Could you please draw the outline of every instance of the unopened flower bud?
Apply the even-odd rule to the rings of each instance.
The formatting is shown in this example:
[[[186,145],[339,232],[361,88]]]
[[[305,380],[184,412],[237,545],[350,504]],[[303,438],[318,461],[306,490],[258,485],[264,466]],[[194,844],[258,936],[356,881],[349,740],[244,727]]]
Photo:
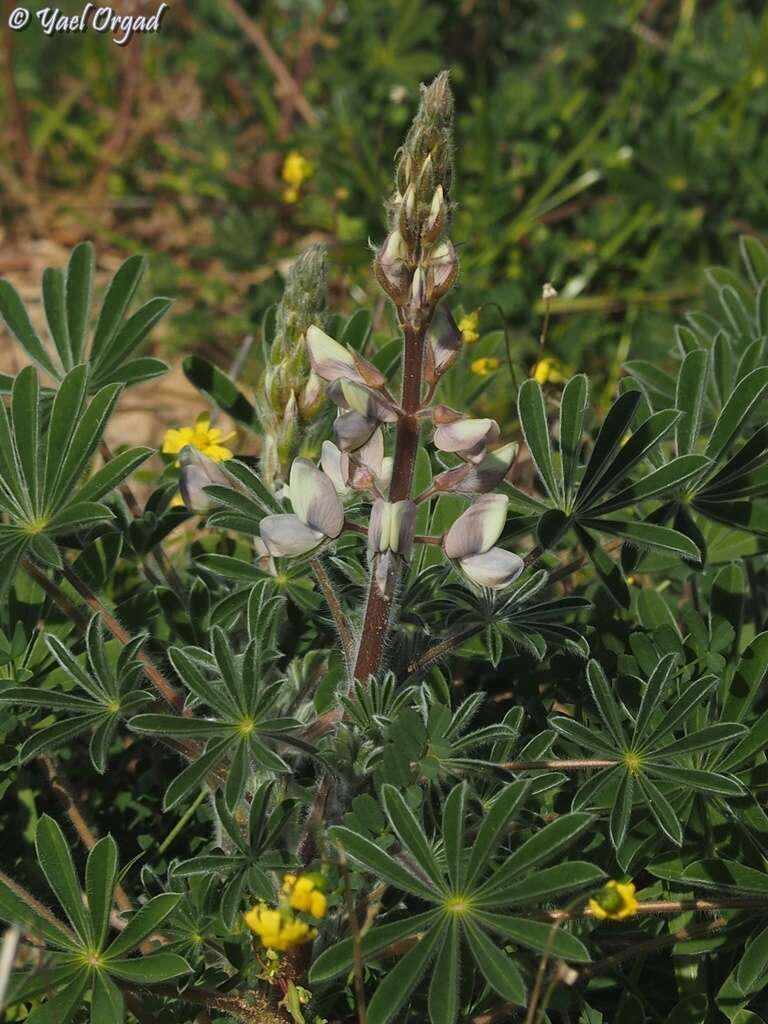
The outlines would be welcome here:
[[[327,277],[325,248],[320,245],[311,245],[294,260],[288,272],[283,297],[276,311],[274,337],[263,337],[265,368],[262,384],[257,394],[256,406],[264,437],[264,450],[269,457],[262,459],[262,474],[268,486],[274,487],[286,478],[293,458],[300,445],[306,431],[310,430],[322,407],[322,392],[310,378],[310,369],[306,343],[306,332],[312,322],[323,321],[325,309]],[[289,401],[296,405],[289,415],[290,429],[286,427],[285,412]]]
[[[439,241],[426,252],[427,278],[427,296],[430,303],[434,302],[448,292],[453,285],[458,275],[458,259],[455,249],[448,238]]]
[[[416,267],[411,284],[411,288],[410,303],[411,313],[414,319],[418,319],[419,315],[423,309],[426,301],[426,277],[421,267]]]
[[[419,174],[418,185],[418,199],[425,202],[429,201],[435,189],[435,171],[431,153],[429,153],[423,163]]]
[[[416,191],[412,182],[403,195],[403,199],[398,212],[398,227],[400,233],[407,243],[411,244],[417,239],[416,210]]]
[[[299,414],[298,405],[295,394],[292,392],[286,405],[282,420],[278,428],[277,437],[277,451],[281,464],[285,464],[290,458],[296,444],[299,430]]]
[[[325,403],[325,391],[321,378],[312,371],[301,393],[299,400],[299,409],[302,420],[307,421],[317,417]]]
[[[383,245],[377,254],[374,264],[374,269],[378,280],[383,289],[396,303],[401,304],[408,296],[410,281],[410,272],[406,261],[408,253],[407,246],[403,237],[399,231],[395,230],[389,234]]]
[[[404,500],[392,503],[377,498],[372,507],[369,528],[369,547],[371,551],[382,553],[388,550],[407,558],[412,550],[416,513],[416,506],[411,500]]]
[[[427,345],[425,363],[425,378],[428,384],[433,384],[453,365],[460,355],[462,347],[462,335],[449,309],[444,305],[440,305],[436,311],[427,333]]]
[[[433,194],[428,217],[422,229],[421,237],[422,245],[428,246],[438,239],[443,232],[447,219],[447,206],[442,185],[438,185]]]

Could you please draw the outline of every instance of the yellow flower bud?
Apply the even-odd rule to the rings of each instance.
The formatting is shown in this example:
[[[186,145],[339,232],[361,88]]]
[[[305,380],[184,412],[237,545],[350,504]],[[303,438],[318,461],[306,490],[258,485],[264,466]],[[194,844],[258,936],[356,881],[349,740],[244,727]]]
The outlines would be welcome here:
[[[479,340],[480,336],[478,329],[479,327],[479,313],[476,311],[465,315],[458,321],[458,328],[465,344],[473,344]]]
[[[494,357],[482,357],[475,360],[471,363],[471,369],[473,373],[479,376],[486,376],[499,367],[499,359]]]
[[[635,895],[637,889],[633,883],[622,883],[610,879],[596,898],[590,899],[588,905],[590,911],[594,917],[600,920],[622,920],[635,914],[638,908],[638,902]]]

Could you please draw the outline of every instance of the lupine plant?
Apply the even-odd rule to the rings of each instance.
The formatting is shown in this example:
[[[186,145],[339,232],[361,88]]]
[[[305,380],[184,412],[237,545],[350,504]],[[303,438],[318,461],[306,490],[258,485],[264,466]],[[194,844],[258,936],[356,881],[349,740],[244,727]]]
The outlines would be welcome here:
[[[51,346],[44,343],[14,291],[0,287],[0,313],[33,365],[6,381],[0,411],[0,543],[3,603],[0,624],[0,794],[4,800],[0,916],[8,925],[0,958],[0,1004],[9,1019],[33,1024],[251,1021],[261,1024],[635,1022],[758,1024],[768,1018],[768,818],[766,814],[768,521],[768,252],[753,238],[742,243],[746,272],[711,271],[706,311],[691,313],[664,368],[631,361],[612,401],[593,400],[584,373],[562,380],[536,367],[518,389],[511,365],[507,438],[477,392],[475,409],[453,409],[445,400],[477,322],[457,322],[450,295],[460,271],[452,224],[453,107],[448,75],[429,84],[397,158],[385,237],[375,248],[372,267],[385,299],[380,312],[328,313],[325,252],[314,247],[295,261],[280,306],[266,317],[261,337],[266,369],[250,386],[195,356],[184,367],[210,404],[193,425],[174,428],[152,449],[110,450],[100,439],[123,388],[161,369],[133,351],[168,302],[156,299],[129,314],[143,264],[133,259],[117,273],[91,325],[91,247],[76,249],[66,272],[46,271],[42,293]]]

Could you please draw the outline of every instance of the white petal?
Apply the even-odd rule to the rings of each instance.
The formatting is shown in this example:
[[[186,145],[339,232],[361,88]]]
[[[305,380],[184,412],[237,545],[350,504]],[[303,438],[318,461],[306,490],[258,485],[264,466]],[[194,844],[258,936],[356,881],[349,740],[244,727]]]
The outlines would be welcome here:
[[[275,557],[289,557],[302,555],[314,549],[324,538],[323,533],[313,529],[304,524],[297,516],[288,514],[279,514],[265,517],[260,524],[260,534],[268,553]]]
[[[193,447],[188,445],[181,450],[179,458],[181,465],[179,481],[179,489],[185,505],[190,511],[201,512],[208,511],[217,504],[216,500],[204,491],[206,486],[217,485],[233,489],[233,479],[214,461]]]
[[[357,455],[358,461],[370,471],[374,478],[379,478],[382,474],[384,458],[384,441],[382,429],[377,429],[363,447],[358,450]]]
[[[325,441],[322,446],[321,453],[321,464],[323,472],[331,479],[338,494],[342,495],[346,493],[350,474],[350,463],[349,456],[340,450],[333,442]]]
[[[438,449],[447,452],[472,452],[477,449],[482,450],[487,445],[498,439],[500,431],[498,425],[494,420],[487,418],[481,419],[468,419],[460,420],[437,427],[434,434],[433,442]]]
[[[510,469],[517,452],[517,444],[510,443],[484,455],[477,464],[444,471],[433,479],[433,487],[437,490],[469,495],[480,494],[493,490],[504,478]]]
[[[446,555],[452,559],[460,559],[483,553],[493,546],[501,534],[505,523],[508,505],[508,499],[505,495],[489,494],[480,497],[455,521],[445,536],[443,544]]]
[[[340,389],[342,398],[341,402],[334,396],[333,401],[369,419],[374,419],[380,422],[396,422],[397,414],[391,406],[367,387],[348,380],[340,380]]]
[[[334,381],[343,378],[360,381],[361,379],[351,352],[317,327],[313,325],[308,328],[306,335],[306,342],[313,370],[318,376],[328,381]]]
[[[355,451],[367,443],[376,428],[377,424],[375,420],[370,420],[354,412],[350,411],[340,416],[334,421],[333,428],[338,445],[342,451]]]
[[[343,525],[344,515],[343,507],[332,481],[309,461],[304,459],[295,459],[291,467],[290,480],[290,495],[294,511],[301,521],[314,530],[318,530],[330,538],[336,538],[340,533]]]
[[[511,584],[520,575],[524,568],[524,562],[518,555],[497,547],[492,547],[488,552],[461,559],[459,564],[463,572],[474,582],[480,586],[496,590],[503,589]]]
[[[386,550],[386,546],[382,547],[382,543],[384,531],[387,503],[382,499],[376,499],[373,503],[370,514],[368,532],[368,548],[374,552],[379,551]]]

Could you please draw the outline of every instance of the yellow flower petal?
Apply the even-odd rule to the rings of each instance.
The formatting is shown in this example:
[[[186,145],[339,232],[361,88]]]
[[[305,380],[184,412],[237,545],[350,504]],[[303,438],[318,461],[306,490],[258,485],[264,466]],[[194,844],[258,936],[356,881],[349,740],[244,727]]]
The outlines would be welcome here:
[[[185,427],[178,429],[170,429],[166,431],[162,451],[166,454],[177,454],[186,445],[191,443],[194,436],[194,432],[191,428]]]
[[[481,376],[486,376],[499,367],[499,360],[494,357],[482,357],[475,360],[471,363],[471,369],[474,374]]]
[[[309,911],[313,917],[320,919],[325,916],[327,909],[327,899],[324,893],[318,891],[312,892]]]

